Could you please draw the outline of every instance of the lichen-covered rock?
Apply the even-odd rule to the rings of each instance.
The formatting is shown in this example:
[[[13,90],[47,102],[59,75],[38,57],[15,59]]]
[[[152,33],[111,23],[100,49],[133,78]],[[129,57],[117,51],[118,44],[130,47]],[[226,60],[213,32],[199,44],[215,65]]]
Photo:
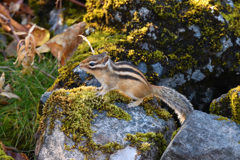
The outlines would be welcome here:
[[[212,101],[211,105],[210,106],[210,112],[213,114],[221,115],[222,116],[227,117],[238,123],[240,123],[240,86],[237,87],[232,89],[226,94],[224,94],[220,97]]]
[[[109,158],[113,160],[118,160],[120,152],[120,157],[129,156],[129,152],[133,152],[132,155],[137,155],[139,160],[150,159],[159,159],[161,155],[166,148],[170,140],[172,132],[175,130],[175,123],[168,112],[162,109],[150,109],[148,102],[143,102],[142,107],[128,108],[125,103],[130,102],[128,98],[115,91],[109,93],[103,97],[97,97],[96,95],[95,87],[81,87],[68,90],[61,89],[53,92],[46,92],[42,97],[41,102],[44,103],[41,114],[40,126],[38,130],[39,139],[36,151],[39,160],[52,159],[73,159],[78,160],[89,159],[97,159],[99,160]],[[131,158],[128,160],[136,160]],[[46,101],[47,96],[48,100]]]
[[[192,160],[190,159],[199,160],[235,160],[239,159],[240,155],[240,127],[235,122],[228,120],[229,121],[223,120],[218,116],[208,114],[195,110],[189,117],[185,122],[169,145],[160,160],[176,160],[185,159]]]

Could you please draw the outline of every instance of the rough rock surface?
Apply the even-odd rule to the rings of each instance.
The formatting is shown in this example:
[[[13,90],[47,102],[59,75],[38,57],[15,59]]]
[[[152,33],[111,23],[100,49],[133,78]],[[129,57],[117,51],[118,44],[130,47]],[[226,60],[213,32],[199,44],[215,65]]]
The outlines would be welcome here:
[[[157,152],[155,154],[142,155],[137,152],[136,148],[129,147],[129,142],[124,140],[127,133],[134,134],[138,132],[144,133],[151,132],[159,132],[163,133],[168,144],[170,141],[170,137],[172,133],[175,129],[175,123],[173,119],[169,119],[168,121],[165,121],[156,117],[148,116],[146,114],[142,107],[128,108],[125,104],[117,103],[117,105],[121,107],[132,116],[132,120],[128,121],[106,116],[106,112],[98,112],[97,110],[93,111],[98,115],[94,120],[91,127],[92,130],[97,131],[93,135],[93,140],[98,144],[105,144],[109,142],[116,142],[124,146],[124,149],[120,150],[114,154],[104,154],[99,151],[92,155],[91,156],[99,160],[104,160],[109,157],[112,160],[119,160],[124,157],[128,157],[128,160],[135,160],[136,155],[141,159],[154,159],[159,156]],[[54,125],[55,126],[49,135],[49,121],[47,125],[48,126],[44,134],[44,138],[38,158],[38,160],[70,159],[81,160],[85,158],[84,154],[75,149],[68,151],[70,150],[63,149],[65,145],[71,146],[75,143],[63,133],[60,129],[62,124],[59,120],[55,120]],[[46,92],[42,97],[41,101],[42,103],[46,102],[46,97],[50,96],[50,92]],[[150,148],[156,150],[156,146]]]
[[[219,116],[212,115],[208,114],[198,111],[194,111],[185,122],[177,134],[171,142],[161,158],[161,160],[176,160],[180,159],[189,160],[240,160],[240,126],[236,124],[236,123],[232,121],[218,120]]]

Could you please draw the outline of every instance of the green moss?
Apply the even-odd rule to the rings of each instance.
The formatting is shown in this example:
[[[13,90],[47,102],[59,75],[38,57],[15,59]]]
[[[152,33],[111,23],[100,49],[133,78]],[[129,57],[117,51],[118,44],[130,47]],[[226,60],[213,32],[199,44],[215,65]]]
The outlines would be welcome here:
[[[118,144],[113,142],[103,145],[96,144],[92,139],[93,133],[94,131],[91,130],[91,123],[97,115],[93,113],[93,110],[96,109],[100,112],[105,110],[107,112],[107,116],[125,120],[127,121],[131,120],[131,116],[119,107],[114,104],[115,101],[119,101],[127,103],[129,102],[129,99],[122,95],[117,93],[116,91],[112,91],[105,95],[104,97],[96,96],[96,91],[94,91],[95,87],[83,87],[85,86],[68,90],[61,89],[52,93],[44,106],[43,110],[43,114],[40,121],[40,126],[38,132],[42,134],[46,127],[47,116],[50,120],[50,133],[54,127],[54,120],[59,119],[63,124],[60,129],[72,140],[77,143],[72,146],[64,146],[68,150],[76,148],[83,152],[87,155],[91,155],[91,151],[98,150],[105,152],[109,152],[114,151],[123,147]],[[83,140],[86,141],[86,145],[81,146],[77,145]]]
[[[240,20],[240,9],[239,5],[234,5],[237,7],[233,9],[231,7],[227,6],[229,8],[222,8],[221,16],[222,14],[223,16],[229,23],[229,30],[233,32],[236,37],[239,37],[240,35],[240,31],[239,27],[240,23],[239,18]],[[225,14],[224,9],[227,9],[228,13],[226,13]]]
[[[136,146],[138,150],[140,150],[142,152],[148,151],[151,147],[153,145],[157,145],[159,150],[159,155],[163,155],[162,154],[165,150],[167,146],[166,140],[165,140],[163,135],[160,133],[151,132],[145,133],[141,133],[137,132],[134,136],[134,134],[126,134],[126,138],[125,139],[126,141],[130,141],[132,146]]]
[[[216,120],[221,121],[228,121],[230,120],[226,117],[220,116],[217,118],[216,119]]]
[[[171,140],[174,138],[180,129],[180,127],[172,133]]]
[[[150,103],[153,101],[150,101],[154,99],[151,97],[152,98],[148,98],[144,99],[144,100],[141,104],[146,112],[146,115],[151,116],[157,115],[158,117],[158,118],[166,120],[167,121],[170,117],[171,119],[171,116],[169,112],[164,109],[162,109],[158,106],[155,106],[154,103]]]
[[[116,150],[123,149],[123,146],[115,142],[110,142],[106,144],[101,146],[100,149],[103,153],[114,153]]]
[[[224,96],[222,97],[221,98],[218,103],[215,99],[211,104],[210,107],[210,112],[214,114],[220,115],[226,117],[227,117],[236,122],[236,123],[240,123],[240,99],[239,95],[240,91],[240,86],[237,87],[232,89]]]
[[[47,91],[49,91],[53,90],[57,88],[68,88],[73,84],[78,81],[76,80],[81,78],[78,77],[80,76],[78,76],[73,73],[73,69],[79,65],[79,63],[77,62],[75,63],[73,63],[73,64],[61,67],[58,71],[59,73],[59,75],[53,84]],[[78,86],[81,84],[75,84]]]
[[[6,155],[5,151],[4,153],[4,149],[1,142],[0,145],[0,159],[3,160],[13,160],[15,159],[10,156]]]
[[[240,123],[240,98],[239,94],[240,92],[240,86],[237,87],[229,91],[229,93],[232,93],[228,95],[230,96],[229,97],[231,101],[231,104],[230,105],[232,109],[232,113],[233,115],[232,120],[238,123]]]

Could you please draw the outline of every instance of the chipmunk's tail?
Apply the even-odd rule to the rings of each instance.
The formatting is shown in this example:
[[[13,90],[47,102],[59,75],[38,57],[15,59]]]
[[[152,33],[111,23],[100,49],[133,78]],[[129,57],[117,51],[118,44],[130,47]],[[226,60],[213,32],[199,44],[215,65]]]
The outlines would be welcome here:
[[[153,91],[153,94],[157,96],[174,110],[176,114],[177,114],[181,124],[183,123],[190,113],[194,110],[191,103],[188,101],[186,97],[173,89],[167,87],[161,86],[156,86],[152,85],[151,87]]]

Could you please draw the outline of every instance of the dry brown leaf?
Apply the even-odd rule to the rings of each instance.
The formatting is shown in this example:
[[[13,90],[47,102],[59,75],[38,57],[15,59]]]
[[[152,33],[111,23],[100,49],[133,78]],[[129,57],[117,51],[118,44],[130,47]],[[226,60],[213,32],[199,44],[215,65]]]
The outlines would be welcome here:
[[[6,97],[10,99],[12,98],[19,99],[20,101],[20,97],[13,93],[11,93],[12,90],[9,84],[6,86],[5,86],[4,90],[3,88],[5,81],[5,73],[3,72],[0,78],[0,95]]]
[[[77,49],[78,45],[82,43],[83,41],[82,37],[77,36],[80,34],[83,34],[84,30],[85,30],[86,24],[85,22],[80,22],[82,23],[78,23],[68,28],[66,32],[59,34],[55,36],[47,42],[35,50],[39,53],[39,54],[51,51],[51,52],[58,60],[61,65],[62,66],[66,65],[66,63],[73,55],[75,50]]]
[[[13,93],[9,92],[1,92],[0,95],[6,97],[10,99],[12,98],[19,99],[20,101],[20,97]]]
[[[33,31],[36,26],[35,23],[29,30],[29,31],[25,39],[20,40],[17,46],[17,58],[14,64],[18,64],[18,65],[22,64],[23,68],[22,73],[25,74],[31,73],[32,69],[32,67],[31,67],[34,63],[34,59],[37,52],[36,51],[36,44],[34,36],[32,34]],[[41,57],[40,53],[39,56]]]
[[[29,158],[23,153],[17,153],[16,151],[17,149],[16,148],[6,147],[2,142],[1,140],[0,143],[0,148],[2,148],[6,154],[6,155],[10,156],[15,160],[29,160]]]
[[[11,21],[11,24],[15,30],[16,31],[20,31],[27,32],[27,28],[26,28],[17,22],[13,19],[11,17],[8,10],[0,3],[0,14],[1,14],[7,18]],[[3,29],[8,29],[5,31],[11,31],[11,29],[6,23],[4,20],[0,20],[0,22],[3,27]]]
[[[12,92],[12,88],[11,88],[10,84],[7,84],[4,89],[5,92]]]
[[[16,56],[17,51],[17,47],[18,41],[16,40],[14,40],[9,44],[8,45],[5,50],[5,51],[7,54],[7,56],[11,57],[12,56]]]
[[[3,72],[0,78],[0,92],[3,87],[5,82],[5,73]]]
[[[25,14],[27,14],[33,16],[34,16],[34,10],[31,9],[30,6],[27,5],[23,3],[20,7],[20,11]]]
[[[36,46],[40,46],[47,42],[50,38],[50,34],[49,31],[41,27],[38,26],[37,25],[31,33],[33,35],[36,42]]]

